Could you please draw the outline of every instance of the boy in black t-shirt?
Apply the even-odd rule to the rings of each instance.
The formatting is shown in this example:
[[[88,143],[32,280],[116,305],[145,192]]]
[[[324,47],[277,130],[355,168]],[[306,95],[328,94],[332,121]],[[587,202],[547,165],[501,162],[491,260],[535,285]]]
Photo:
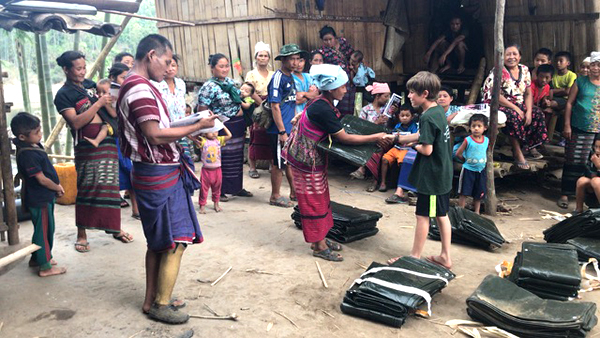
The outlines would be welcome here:
[[[405,84],[409,92],[408,96],[414,108],[422,107],[423,112],[419,121],[419,129],[418,144],[412,146],[418,152],[409,177],[409,181],[417,190],[418,196],[416,210],[417,223],[411,256],[420,259],[429,229],[429,219],[435,217],[441,234],[442,246],[441,254],[437,256],[430,256],[426,259],[450,269],[452,265],[450,254],[451,232],[451,225],[447,214],[449,206],[449,194],[452,188],[453,167],[452,162],[452,146],[450,140],[450,134],[444,110],[441,106],[437,105],[436,100],[441,84],[438,76],[426,71],[420,71]],[[413,135],[395,136],[395,143],[404,143],[413,141]],[[390,264],[397,259],[390,259]]]
[[[42,137],[40,121],[37,117],[28,113],[21,112],[14,117],[11,122],[11,130],[16,137],[13,141],[17,148],[17,166],[24,185],[22,189],[22,200],[25,207],[29,209],[34,227],[32,242],[42,247],[33,253],[29,265],[39,267],[39,276],[43,277],[62,274],[66,273],[66,268],[57,266],[51,254],[53,242],[55,224],[54,219],[54,198],[64,195],[64,189],[59,183],[58,176],[47,155],[40,143]]]

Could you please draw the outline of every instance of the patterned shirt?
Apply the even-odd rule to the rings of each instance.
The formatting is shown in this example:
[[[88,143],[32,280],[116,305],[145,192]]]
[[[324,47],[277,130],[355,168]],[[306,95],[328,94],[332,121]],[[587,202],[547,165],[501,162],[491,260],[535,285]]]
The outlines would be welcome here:
[[[221,147],[225,145],[225,136],[218,136],[216,139],[210,140],[203,137],[200,138],[200,145],[202,148],[201,152],[201,156],[202,168],[212,169],[221,168]]]
[[[487,151],[489,140],[486,136],[483,136],[483,140],[480,142],[475,141],[472,136],[468,136],[470,137],[465,138],[463,142],[467,144],[463,154],[465,161],[463,165],[464,168],[475,172],[480,172],[484,170],[486,165],[487,159]]]
[[[222,115],[230,118],[235,116],[239,113],[241,105],[234,103],[229,94],[222,90],[220,86],[211,80],[218,81],[216,77],[213,77],[212,79],[204,83],[200,89],[198,95],[198,105],[203,106],[207,106],[215,115]],[[234,81],[230,78],[226,78],[222,83],[234,85]],[[237,89],[239,93],[239,89]]]
[[[318,50],[323,56],[323,60],[325,64],[332,64],[341,66],[345,70],[347,71],[349,59],[354,50],[351,44],[344,38],[338,38],[339,44],[339,48],[337,49],[325,46],[323,46]]]
[[[176,121],[181,119],[185,117],[186,101],[185,102],[186,87],[185,83],[182,79],[178,78],[174,78],[175,88],[173,93],[170,91],[169,86],[165,80],[159,83],[151,81],[155,86],[161,93],[162,97],[166,104],[169,112],[170,117],[172,121]]]
[[[155,121],[159,122],[159,129],[170,128],[170,122],[169,115],[166,104],[162,98],[161,93],[145,78],[136,74],[131,74],[123,83],[119,92],[119,97],[117,101],[117,109],[119,116],[120,146],[124,157],[128,157],[134,162],[159,163],[177,163],[179,160],[179,153],[175,142],[161,145],[151,145],[141,131],[140,124],[147,121]]]
[[[514,79],[506,67],[503,67],[502,71],[501,88],[501,94],[510,102],[517,105],[524,105],[524,95],[527,89],[531,84],[531,78],[529,70],[527,66],[520,64],[518,65],[519,71],[519,75],[517,79]],[[491,102],[492,89],[493,85],[494,71],[493,69],[485,81],[482,89],[483,93],[483,103],[487,103]]]
[[[383,113],[385,106],[382,107],[378,110],[374,108],[372,103],[369,103],[369,104],[363,107],[359,116],[362,119],[366,120],[370,122],[375,123],[376,121],[379,117]]]

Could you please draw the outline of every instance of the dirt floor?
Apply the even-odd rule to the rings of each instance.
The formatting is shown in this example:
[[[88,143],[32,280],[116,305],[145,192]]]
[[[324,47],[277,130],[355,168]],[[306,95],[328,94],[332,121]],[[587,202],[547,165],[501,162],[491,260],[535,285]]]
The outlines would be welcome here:
[[[224,211],[218,214],[211,210],[199,217],[206,242],[187,248],[174,295],[187,301],[186,311],[192,314],[209,315],[205,304],[220,314],[236,313],[240,319],[235,322],[191,318],[187,325],[169,326],[149,320],[141,312],[145,281],[144,270],[145,242],[140,223],[131,218],[129,208],[122,211],[123,228],[135,236],[133,244],[123,244],[100,232],[89,232],[91,252],[83,254],[74,251],[75,231],[73,206],[58,206],[56,213],[57,226],[54,255],[57,261],[69,269],[66,275],[40,279],[24,260],[0,277],[0,337],[178,337],[192,328],[196,337],[406,337],[411,336],[432,337],[448,336],[453,330],[439,324],[451,319],[467,319],[465,300],[486,275],[494,273],[494,266],[504,260],[512,261],[524,240],[542,241],[542,230],[556,222],[541,219],[538,212],[543,209],[559,211],[554,202],[558,196],[558,180],[546,180],[541,185],[536,176],[510,177],[500,181],[499,196],[515,207],[513,213],[495,218],[496,224],[510,244],[493,252],[457,245],[453,246],[454,273],[459,277],[433,299],[431,320],[410,317],[401,330],[342,314],[339,309],[344,292],[372,261],[384,263],[390,257],[409,254],[413,238],[414,208],[407,205],[386,205],[383,200],[389,193],[365,193],[366,181],[348,181],[346,170],[330,174],[331,197],[335,201],[381,212],[385,215],[379,223],[380,232],[376,236],[346,245],[343,250],[344,262],[334,263],[318,260],[330,288],[323,288],[310,250],[290,218],[292,210],[268,206],[270,183],[266,170],[259,179],[245,178],[245,187],[255,194],[255,198],[238,198],[222,204]],[[32,230],[30,221],[21,225],[21,240],[28,243]],[[438,253],[440,242],[427,241],[425,255]],[[600,300],[600,292],[583,294],[583,301]],[[209,285],[230,267],[232,271],[215,286]],[[296,327],[276,312],[284,314],[296,323]],[[249,269],[257,269],[271,274],[250,273]],[[596,328],[590,335],[596,335],[600,330]]]

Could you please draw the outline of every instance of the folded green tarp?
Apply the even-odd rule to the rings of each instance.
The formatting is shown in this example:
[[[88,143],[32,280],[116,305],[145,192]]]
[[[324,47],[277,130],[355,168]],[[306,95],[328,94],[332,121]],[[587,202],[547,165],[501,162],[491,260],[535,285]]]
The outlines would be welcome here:
[[[524,242],[522,245],[522,251],[518,253],[515,259],[511,273],[508,279],[518,285],[543,298],[561,300],[565,300],[577,296],[581,280],[581,273],[579,267],[577,253],[573,246],[566,244]]]
[[[368,237],[373,236],[380,231],[376,228],[378,220],[383,216],[380,212],[365,210],[342,204],[331,202],[332,214],[334,224],[328,233],[327,237],[341,243],[348,243]],[[291,217],[298,228],[302,230],[301,217],[298,206],[295,206]]]
[[[495,225],[493,221],[464,208],[453,206],[449,210],[448,215],[452,228],[452,242],[485,248],[494,248],[501,247],[505,240]],[[430,221],[429,238],[436,240],[441,240],[438,226],[433,218]]]
[[[372,143],[357,145],[350,145],[341,143],[337,141],[332,137],[331,141],[327,138],[318,144],[318,148],[323,151],[330,154],[335,157],[357,166],[364,166],[374,153],[382,150],[374,143]],[[376,124],[352,115],[347,115],[340,119],[346,133],[361,135],[369,135],[382,132],[389,132],[384,126]]]
[[[572,239],[568,240],[567,243],[575,247],[577,251],[580,262],[581,261],[587,262],[590,258],[594,258],[600,261],[600,239],[596,238],[590,238],[579,237]]]
[[[552,226],[544,231],[544,238],[547,242],[554,243],[565,243],[570,239],[578,237],[587,237],[600,238],[600,209],[589,209],[575,216],[570,217]]]
[[[383,323],[392,326],[398,327],[402,326],[408,315],[413,314],[421,305],[427,303],[425,310],[431,313],[431,297],[445,287],[455,276],[452,272],[441,266],[409,256],[404,256],[389,266],[373,262],[369,267],[351,286],[347,291],[340,307],[344,313]]]
[[[596,311],[596,304],[587,302],[567,302],[543,299],[509,281],[493,275],[488,275],[470,297],[466,301],[468,314],[474,319],[487,325],[496,326],[521,337],[583,337],[597,324]]]

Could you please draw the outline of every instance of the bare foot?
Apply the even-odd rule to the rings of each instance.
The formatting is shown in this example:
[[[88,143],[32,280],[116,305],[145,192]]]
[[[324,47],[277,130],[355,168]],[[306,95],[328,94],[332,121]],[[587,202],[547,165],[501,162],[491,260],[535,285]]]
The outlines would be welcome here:
[[[67,272],[66,268],[62,267],[53,266],[49,269],[45,270],[40,270],[38,274],[41,277],[45,277],[63,274]]]
[[[440,74],[445,72],[450,69],[450,66],[448,65],[444,66],[443,68],[439,69],[438,73],[440,73]]]
[[[452,268],[452,264],[451,260],[445,258],[441,256],[429,256],[425,258],[428,261],[442,266],[450,270]]]
[[[457,74],[461,74],[465,71],[465,67],[463,66],[459,66],[457,70]]]
[[[204,206],[200,206],[199,211],[200,214],[206,214],[205,208]]]
[[[95,147],[97,148],[99,146],[99,142],[94,139],[92,139],[88,137],[84,137],[84,139],[90,143]]]
[[[222,208],[218,205],[220,204],[216,203],[214,205],[214,209],[217,213],[222,211]]]
[[[392,264],[401,258],[400,256],[398,257],[392,258],[387,261],[387,263],[391,265]]]

